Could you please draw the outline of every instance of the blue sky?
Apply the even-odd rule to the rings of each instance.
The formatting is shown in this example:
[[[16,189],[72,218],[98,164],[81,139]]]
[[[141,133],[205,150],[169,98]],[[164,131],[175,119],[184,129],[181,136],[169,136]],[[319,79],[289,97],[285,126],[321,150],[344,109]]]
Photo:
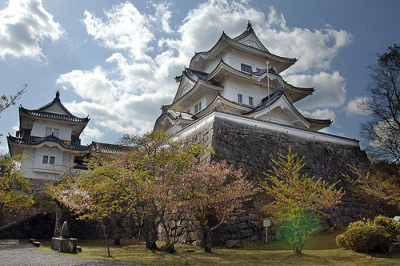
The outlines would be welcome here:
[[[74,114],[81,117],[89,115],[91,119],[81,138],[84,144],[94,141],[114,143],[125,133],[141,134],[152,130],[155,120],[161,114],[160,105],[171,103],[177,87],[174,77],[180,74],[194,53],[211,49],[224,30],[228,36],[235,37],[246,29],[247,21],[251,20],[254,29],[264,44],[272,53],[286,57],[295,57],[299,59],[294,66],[282,73],[285,80],[296,86],[315,87],[315,94],[303,100],[296,105],[304,115],[322,119],[333,118],[334,124],[323,132],[362,140],[359,134],[360,123],[369,117],[356,106],[361,97],[369,98],[365,88],[371,80],[368,66],[377,62],[376,53],[382,53],[389,46],[399,42],[400,30],[400,1],[338,0],[290,0],[249,0],[171,1],[51,0],[14,0],[0,2],[0,94],[10,95],[27,83],[27,91],[15,106],[6,110],[0,119],[0,132],[4,135],[0,140],[0,154],[8,151],[5,137],[10,132],[13,136],[18,127],[18,104],[32,110],[49,102],[54,98],[56,90],[60,90],[62,103]]]

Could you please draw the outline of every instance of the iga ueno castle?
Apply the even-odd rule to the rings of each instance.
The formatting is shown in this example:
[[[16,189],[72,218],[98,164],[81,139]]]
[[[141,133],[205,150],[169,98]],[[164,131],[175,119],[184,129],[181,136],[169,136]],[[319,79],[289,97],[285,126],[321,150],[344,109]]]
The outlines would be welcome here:
[[[278,56],[270,53],[260,41],[249,22],[246,30],[234,39],[223,33],[216,44],[209,51],[196,53],[191,60],[189,67],[184,69],[181,75],[175,78],[179,84],[177,92],[171,105],[162,106],[162,113],[155,123],[154,129],[172,133],[187,135],[194,125],[198,125],[203,121],[219,116],[254,126],[265,127],[277,131],[298,136],[332,142],[349,144],[358,146],[358,141],[316,132],[328,126],[333,122],[329,119],[316,119],[303,116],[292,104],[314,93],[314,88],[297,87],[286,82],[280,74],[295,63],[297,59]]]
[[[211,124],[217,119],[223,119],[229,123],[236,123],[250,127],[251,131],[262,129],[269,130],[270,134],[282,134],[314,141],[349,146],[359,151],[359,143],[355,140],[318,132],[319,130],[330,126],[332,120],[308,118],[302,115],[292,104],[312,94],[315,89],[298,87],[284,81],[280,74],[295,63],[297,59],[283,57],[270,53],[260,41],[249,22],[246,30],[234,39],[223,33],[216,44],[207,52],[196,53],[191,60],[189,67],[184,69],[181,75],[175,78],[179,84],[177,92],[171,104],[162,106],[162,113],[155,122],[154,129],[176,134],[185,139],[191,139],[198,129]],[[56,180],[60,173],[66,170],[84,168],[83,160],[91,151],[112,152],[113,145],[93,142],[89,145],[80,145],[80,135],[89,121],[88,117],[80,118],[73,115],[61,104],[59,91],[53,101],[42,107],[32,110],[19,107],[20,128],[15,137],[11,136],[7,138],[11,155],[23,154],[29,158],[20,167],[27,178],[47,180]],[[205,146],[213,146],[210,142],[204,141]]]

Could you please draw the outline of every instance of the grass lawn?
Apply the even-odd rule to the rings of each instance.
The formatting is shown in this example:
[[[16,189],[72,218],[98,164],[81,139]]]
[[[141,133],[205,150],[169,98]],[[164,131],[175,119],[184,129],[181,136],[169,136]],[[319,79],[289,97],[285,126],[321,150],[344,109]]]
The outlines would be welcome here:
[[[140,239],[126,239],[121,241],[122,246],[116,246],[110,245],[112,258],[107,257],[106,245],[104,240],[86,240],[78,241],[78,245],[82,247],[83,252],[70,256],[75,256],[106,260],[113,260],[131,262],[148,265],[260,265],[361,265],[365,264],[370,265],[400,265],[400,254],[389,255],[363,254],[345,250],[336,247],[335,236],[341,232],[337,231],[312,236],[307,242],[302,254],[296,255],[283,243],[277,242],[269,243],[253,242],[245,243],[243,248],[237,249],[229,249],[222,247],[217,247],[213,248],[213,253],[209,254],[205,253],[202,248],[185,245],[176,245],[177,252],[174,254],[167,254],[163,252],[153,252],[146,249],[144,240]],[[50,241],[42,241],[43,249],[50,249],[51,244]],[[188,249],[193,250],[193,252],[187,252]]]

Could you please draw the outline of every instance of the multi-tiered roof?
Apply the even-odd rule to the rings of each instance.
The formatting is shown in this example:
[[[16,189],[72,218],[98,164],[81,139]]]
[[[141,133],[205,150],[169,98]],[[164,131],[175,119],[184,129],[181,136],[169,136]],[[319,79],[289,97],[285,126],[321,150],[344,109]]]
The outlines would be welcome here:
[[[89,151],[89,146],[80,144],[80,139],[79,137],[89,121],[89,117],[80,118],[70,113],[61,102],[60,97],[60,92],[57,91],[54,100],[45,105],[36,109],[27,109],[21,106],[19,108],[19,112],[20,126],[19,131],[17,131],[16,137],[10,136],[7,137],[11,154],[18,154],[22,145],[37,146],[45,142],[51,142],[59,144],[62,148],[71,150],[82,151]],[[41,121],[44,123],[55,122],[60,125],[64,125],[71,129],[71,134],[66,138],[61,137],[53,134],[45,135],[40,135],[32,134],[33,124]]]
[[[298,59],[282,57],[270,53],[261,42],[255,33],[250,23],[245,31],[234,39],[223,33],[216,44],[209,51],[196,53],[191,60],[189,66],[175,80],[180,83],[172,104],[162,107],[162,115],[156,120],[155,129],[170,132],[176,132],[213,111],[226,112],[251,119],[257,119],[312,130],[319,130],[330,125],[332,121],[304,117],[292,104],[312,94],[315,89],[297,87],[286,82],[280,74],[295,63]]]

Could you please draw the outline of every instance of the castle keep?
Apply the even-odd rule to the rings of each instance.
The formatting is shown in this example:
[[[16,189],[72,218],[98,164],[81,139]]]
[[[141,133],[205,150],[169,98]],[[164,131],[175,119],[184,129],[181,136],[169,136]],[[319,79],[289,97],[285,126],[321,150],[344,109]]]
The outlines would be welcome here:
[[[316,119],[303,116],[293,104],[311,95],[315,89],[298,87],[285,82],[280,73],[296,63],[296,59],[282,57],[271,53],[260,41],[249,22],[246,30],[234,39],[223,33],[218,41],[209,51],[196,53],[191,60],[189,65],[176,80],[179,84],[176,95],[171,104],[162,106],[162,113],[155,123],[154,129],[176,134],[180,139],[198,142],[216,152],[203,155],[203,161],[224,160],[238,168],[243,168],[248,177],[257,182],[271,167],[271,159],[276,158],[278,153],[287,154],[290,146],[299,156],[304,156],[306,164],[303,170],[311,175],[323,178],[331,183],[339,181],[338,186],[342,186],[346,193],[337,209],[330,212],[329,223],[346,224],[361,217],[361,200],[347,189],[348,184],[343,180],[343,174],[349,174],[348,164],[353,164],[363,169],[368,168],[369,162],[365,152],[360,150],[359,141],[321,132],[322,128],[329,127],[332,121],[328,119]],[[224,243],[228,238],[239,239],[258,239],[262,236],[259,230],[265,217],[256,211],[263,205],[265,195],[260,195],[248,206],[249,212],[245,217],[241,217],[229,225],[222,226],[216,237]]]

